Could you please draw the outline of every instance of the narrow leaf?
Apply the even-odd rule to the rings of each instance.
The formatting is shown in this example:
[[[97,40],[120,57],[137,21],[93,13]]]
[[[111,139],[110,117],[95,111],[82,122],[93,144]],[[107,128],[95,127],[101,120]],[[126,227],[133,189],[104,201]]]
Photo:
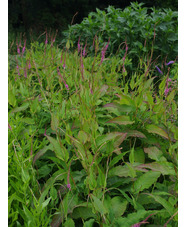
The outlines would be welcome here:
[[[110,120],[107,122],[105,123],[116,123],[120,125],[124,125],[133,124],[134,122],[135,121],[131,121],[129,116],[120,116],[115,118],[111,120]]]

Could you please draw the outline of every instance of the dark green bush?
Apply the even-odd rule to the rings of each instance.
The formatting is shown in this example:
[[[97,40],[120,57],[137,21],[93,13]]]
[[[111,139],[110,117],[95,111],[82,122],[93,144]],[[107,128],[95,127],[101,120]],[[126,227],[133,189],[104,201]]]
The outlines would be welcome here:
[[[153,55],[154,59],[160,55],[162,60],[166,57],[170,58],[174,60],[177,56],[178,52],[177,46],[178,36],[178,15],[177,11],[173,11],[170,9],[159,9],[142,7],[144,3],[131,3],[131,7],[127,7],[123,10],[110,6],[104,11],[98,9],[94,12],[89,13],[88,17],[84,18],[81,24],[70,25],[68,30],[63,33],[66,38],[62,41],[67,43],[67,40],[76,47],[79,37],[85,45],[85,39],[91,51],[93,50],[92,43],[96,34],[101,48],[110,37],[110,42],[108,50],[111,53],[115,54],[118,50],[118,46],[126,40],[128,45],[128,57],[133,59],[133,66],[136,66],[136,58],[150,52],[152,48],[152,43],[154,48]],[[125,53],[124,45],[121,46],[121,56]]]

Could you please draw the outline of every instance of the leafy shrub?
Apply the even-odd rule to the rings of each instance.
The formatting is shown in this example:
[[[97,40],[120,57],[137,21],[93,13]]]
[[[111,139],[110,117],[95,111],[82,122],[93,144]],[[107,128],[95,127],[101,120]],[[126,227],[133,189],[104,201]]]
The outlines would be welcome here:
[[[144,3],[131,3],[131,7],[127,7],[123,10],[109,6],[105,11],[96,9],[96,12],[92,12],[79,24],[72,25],[64,34],[67,38],[62,42],[70,41],[72,45],[77,45],[79,37],[82,43],[86,41],[90,49],[93,50],[93,42],[95,34],[96,34],[99,40],[100,47],[103,47],[104,43],[110,38],[110,44],[108,50],[109,52],[114,54],[117,52],[119,45],[126,41],[129,47],[128,56],[133,59],[133,66],[137,67],[136,59],[145,55],[151,51],[153,39],[155,35],[154,52],[153,54],[154,58],[161,56],[162,59],[166,57],[174,59],[177,57],[178,51],[177,47],[178,35],[178,16],[177,12],[170,9],[159,9],[142,7]],[[121,56],[124,55],[123,50],[121,50]],[[120,50],[123,46],[122,44]]]

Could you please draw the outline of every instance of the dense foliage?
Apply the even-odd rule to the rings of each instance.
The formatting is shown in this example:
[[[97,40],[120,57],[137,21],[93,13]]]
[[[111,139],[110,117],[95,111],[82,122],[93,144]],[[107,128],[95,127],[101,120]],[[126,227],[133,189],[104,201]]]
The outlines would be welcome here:
[[[55,43],[55,37],[45,33],[46,39],[44,43],[33,42],[28,50],[26,41],[17,39],[17,54],[12,56],[9,52],[9,118],[8,122],[9,132],[9,226],[85,226],[114,226],[137,227],[148,221],[148,226],[159,226],[176,227],[178,222],[177,212],[178,208],[177,195],[178,191],[177,180],[178,145],[177,124],[177,65],[175,61],[164,62],[161,69],[154,64],[153,59],[142,58],[137,71],[127,80],[127,73],[126,68],[131,64],[131,60],[127,54],[127,42],[125,42],[125,52],[124,57],[119,55],[105,55],[110,43],[105,43],[103,50],[99,45],[103,46],[95,35],[94,56],[89,56],[86,44],[79,43],[78,49],[71,51],[69,40],[61,50]],[[154,77],[155,70],[160,73],[160,77]]]
[[[159,57],[159,61],[165,59],[165,57],[173,59],[177,58],[178,52],[178,15],[177,11],[173,11],[170,9],[159,9],[143,7],[143,3],[131,3],[131,6],[127,7],[123,10],[109,6],[106,11],[97,9],[96,12],[92,12],[79,24],[72,25],[64,34],[66,38],[64,42],[68,40],[72,46],[77,44],[78,41],[86,43],[90,51],[93,50],[93,45],[95,34],[96,34],[100,43],[102,44],[110,40],[108,51],[114,54],[120,49],[121,57],[125,51],[123,41],[126,40],[129,48],[128,55],[132,60],[133,65],[131,67],[136,70],[137,64],[142,56],[147,56],[151,49],[153,43],[153,55],[154,59]]]

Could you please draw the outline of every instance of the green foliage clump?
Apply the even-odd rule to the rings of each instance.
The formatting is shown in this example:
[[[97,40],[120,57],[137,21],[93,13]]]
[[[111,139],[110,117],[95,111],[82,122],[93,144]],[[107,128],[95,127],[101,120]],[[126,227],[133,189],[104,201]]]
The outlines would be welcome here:
[[[110,39],[109,52],[114,54],[118,51],[118,47],[120,46],[121,52],[121,56],[124,55],[123,44],[126,40],[129,49],[128,56],[132,59],[133,67],[137,67],[136,61],[138,62],[139,57],[146,56],[150,51],[152,47],[152,43],[153,41],[154,50],[153,54],[154,58],[161,56],[161,60],[167,56],[174,59],[178,56],[178,13],[169,9],[159,9],[143,7],[143,3],[131,3],[131,6],[127,7],[123,10],[109,6],[105,11],[103,10],[96,9],[96,12],[92,12],[79,24],[72,25],[64,34],[66,36],[66,40],[70,40],[74,46],[76,45],[80,37],[81,42],[86,42],[90,49],[90,51],[93,50],[93,42],[95,35],[98,37],[100,47],[103,47],[104,43]]]

